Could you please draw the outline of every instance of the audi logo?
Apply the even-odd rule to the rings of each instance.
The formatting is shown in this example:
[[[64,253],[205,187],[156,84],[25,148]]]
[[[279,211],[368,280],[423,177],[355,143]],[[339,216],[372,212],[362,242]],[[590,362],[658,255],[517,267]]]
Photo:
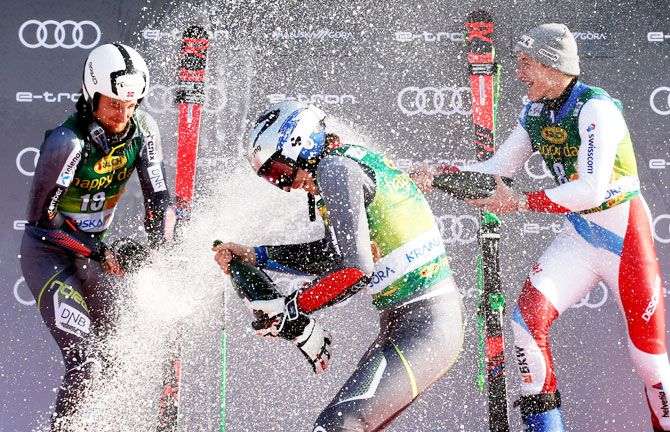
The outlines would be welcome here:
[[[659,242],[665,244],[670,243],[670,214],[663,214],[656,217],[653,221],[653,231],[654,239]]]
[[[403,89],[398,93],[397,102],[399,108],[405,115],[410,116],[419,114],[428,115],[436,115],[440,114],[449,116],[455,114],[464,115],[468,115],[472,113],[472,109],[465,104],[469,104],[470,99],[468,95],[471,90],[467,87],[446,87],[407,87]]]
[[[660,115],[670,115],[670,87],[658,87],[651,93],[649,101],[651,107],[654,112]]]
[[[25,278],[21,276],[15,283],[13,289],[13,293],[16,300],[21,304],[27,306],[33,306],[36,302],[32,295],[28,290],[27,285],[25,283]],[[28,291],[27,295],[23,292]],[[21,287],[25,287],[22,290]]]
[[[596,309],[601,307],[607,302],[608,298],[608,288],[603,282],[599,282],[597,286],[592,290],[587,293],[579,302],[571,306],[571,308],[579,308],[584,307],[592,309]],[[599,287],[601,294],[598,296],[592,296]],[[591,297],[599,298],[599,300],[595,300]]]
[[[479,221],[475,216],[469,215],[453,215],[447,214],[438,217],[437,222],[439,229],[445,243],[452,244],[454,243],[465,244],[471,243],[477,240],[477,234],[479,227]]]
[[[178,108],[174,98],[179,85],[165,86],[160,84],[152,86],[144,99],[141,106],[149,112],[156,113],[177,112]],[[226,107],[228,99],[224,91],[220,87],[213,85],[209,85],[204,88],[206,94],[205,103],[203,107],[203,111],[213,113],[219,113]]]
[[[39,149],[32,147],[28,147],[21,150],[18,154],[16,158],[16,166],[18,171],[22,174],[26,176],[34,176],[35,168],[38,162],[40,154]],[[32,158],[25,156],[31,153],[35,153]],[[28,167],[26,170],[26,166]]]
[[[544,160],[539,153],[540,152],[536,152],[531,155],[531,157],[525,161],[524,165],[526,172],[530,178],[537,180],[541,180],[545,178],[552,178],[552,175],[546,164]],[[538,163],[533,161],[533,159],[537,159],[538,156],[541,161]]]
[[[77,22],[71,20],[67,20],[60,22],[53,20],[47,20],[43,22],[32,19],[23,23],[19,28],[18,35],[20,40],[23,45],[29,48],[39,48],[41,47],[50,49],[59,48],[71,49],[76,48],[89,49],[94,47],[100,42],[101,36],[101,30],[95,22],[88,20]]]

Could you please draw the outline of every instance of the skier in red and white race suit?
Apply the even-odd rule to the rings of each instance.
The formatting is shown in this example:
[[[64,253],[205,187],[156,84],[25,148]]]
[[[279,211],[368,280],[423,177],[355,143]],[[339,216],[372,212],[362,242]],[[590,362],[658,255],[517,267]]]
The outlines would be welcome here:
[[[464,170],[513,177],[536,150],[541,154],[556,182],[556,187],[518,194],[496,177],[497,189],[489,198],[468,201],[497,214],[524,211],[566,214],[565,227],[532,267],[512,316],[516,355],[521,376],[522,397],[517,402],[528,431],[563,431],[560,409],[560,399],[548,337],[549,328],[561,314],[577,303],[601,281],[605,282],[615,297],[626,321],[630,356],[645,386],[645,391],[655,431],[670,431],[670,414],[666,392],[670,389],[670,368],[666,348],[666,324],[661,275],[652,236],[650,212],[641,193],[631,138],[619,104],[602,89],[586,85],[577,79],[580,73],[576,41],[564,24],[544,24],[525,33],[515,45],[520,59],[516,78],[527,85],[529,102],[522,111],[515,129],[490,160],[468,166]],[[433,174],[424,168],[416,171],[414,178],[425,190],[432,187]]]

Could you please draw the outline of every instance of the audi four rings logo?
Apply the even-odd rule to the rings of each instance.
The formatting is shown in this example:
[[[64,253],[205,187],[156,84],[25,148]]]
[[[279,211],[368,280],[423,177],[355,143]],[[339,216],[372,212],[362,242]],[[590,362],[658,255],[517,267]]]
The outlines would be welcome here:
[[[593,309],[599,308],[607,302],[608,298],[608,289],[604,282],[600,282],[597,286],[590,291],[577,303],[571,306],[571,308],[576,308],[585,307]],[[600,288],[600,293],[596,295],[596,291]]]
[[[531,156],[524,164],[525,170],[529,177],[536,180],[540,180],[546,178],[552,178],[552,175],[547,166],[544,160],[538,152],[534,152]],[[539,158],[539,164],[537,159]]]
[[[653,219],[653,226],[654,236],[655,240],[661,243],[666,244],[670,243],[670,214],[662,214]]]
[[[471,243],[477,240],[477,234],[479,227],[479,222],[477,218],[471,215],[455,215],[448,214],[437,217],[437,223],[442,236],[445,243],[450,244],[455,243],[466,244]]]
[[[28,147],[21,150],[18,154],[16,158],[16,166],[18,171],[22,174],[26,176],[33,176],[34,174],[35,168],[39,159],[39,149],[32,147]]]
[[[23,23],[20,27],[18,32],[18,36],[22,44],[29,48],[46,48],[50,49],[59,48],[71,49],[76,48],[89,49],[94,47],[100,42],[101,36],[101,31],[99,27],[95,22],[88,20],[77,22],[70,20],[65,20],[61,22],[53,20],[40,21],[32,19]]]
[[[397,102],[399,108],[405,115],[410,116],[419,114],[428,115],[435,115],[440,114],[449,116],[454,114],[465,115],[472,114],[472,109],[468,107],[470,99],[469,94],[471,90],[467,87],[425,87],[421,88],[412,86],[404,88],[398,93]]]
[[[166,86],[158,84],[151,87],[142,103],[142,108],[153,113],[177,112],[178,107],[175,101],[175,95],[179,85]],[[208,85],[204,89],[207,96],[203,111],[211,113],[216,113],[220,112],[226,107],[228,99],[223,90],[216,86],[212,85]]]
[[[670,87],[661,86],[657,88],[651,93],[649,101],[651,107],[654,112],[660,115],[670,115]]]

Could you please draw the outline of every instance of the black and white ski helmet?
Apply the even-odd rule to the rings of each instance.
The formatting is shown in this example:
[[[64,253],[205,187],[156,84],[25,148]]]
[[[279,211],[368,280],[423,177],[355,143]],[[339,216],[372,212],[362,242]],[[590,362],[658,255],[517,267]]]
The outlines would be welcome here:
[[[99,94],[125,101],[140,100],[147,94],[149,86],[149,73],[146,63],[140,54],[131,47],[118,43],[100,45],[89,53],[84,66],[82,91],[85,99],[94,109],[95,95]]]

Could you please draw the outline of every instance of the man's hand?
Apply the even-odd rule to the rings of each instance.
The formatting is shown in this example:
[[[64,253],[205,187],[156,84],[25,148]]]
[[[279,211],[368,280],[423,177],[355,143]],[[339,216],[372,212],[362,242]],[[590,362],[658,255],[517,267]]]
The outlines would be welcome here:
[[[268,300],[260,300],[252,301],[248,304],[254,314],[255,320],[252,324],[252,328],[256,331],[256,335],[267,337],[282,337],[287,339],[291,339],[296,335],[290,335],[286,333],[282,333],[286,322],[285,305],[286,298],[282,296],[276,299]]]
[[[298,290],[287,296],[281,296],[277,298],[269,300],[259,300],[251,301],[249,305],[256,319],[252,324],[252,326],[259,336],[274,337],[281,337],[288,340],[292,340],[302,333],[309,320],[308,316],[298,309],[297,300],[300,290]]]
[[[101,265],[104,271],[111,274],[122,277],[125,276],[125,272],[110,249],[106,248],[104,250],[104,258],[101,262]]]
[[[249,303],[256,319],[251,325],[258,336],[271,337],[280,337],[293,342],[300,350],[312,367],[313,371],[317,374],[327,369],[331,358],[331,352],[332,336],[317,323],[314,318],[308,316],[296,310],[291,311],[291,300],[295,298],[297,292],[289,296],[271,300],[253,301]]]
[[[234,255],[235,256],[253,265],[256,265],[256,257],[254,249],[252,247],[246,246],[231,242],[223,243],[219,241],[215,241],[211,250],[216,252],[214,259],[225,274],[230,275],[230,271],[229,264]]]
[[[432,167],[428,165],[424,164],[418,164],[413,167],[410,171],[410,176],[419,189],[423,192],[432,192],[434,189],[433,183],[434,175],[434,171]]]
[[[112,243],[109,249],[113,256],[117,266],[125,273],[131,273],[136,271],[146,264],[146,263],[155,261],[157,254],[157,250],[149,250],[141,244],[129,238],[120,238]]]
[[[519,211],[522,197],[504,183],[504,182],[500,176],[495,176],[496,189],[490,197],[479,199],[465,199],[465,201],[471,204],[482,208],[487,211],[500,215],[509,213]]]

